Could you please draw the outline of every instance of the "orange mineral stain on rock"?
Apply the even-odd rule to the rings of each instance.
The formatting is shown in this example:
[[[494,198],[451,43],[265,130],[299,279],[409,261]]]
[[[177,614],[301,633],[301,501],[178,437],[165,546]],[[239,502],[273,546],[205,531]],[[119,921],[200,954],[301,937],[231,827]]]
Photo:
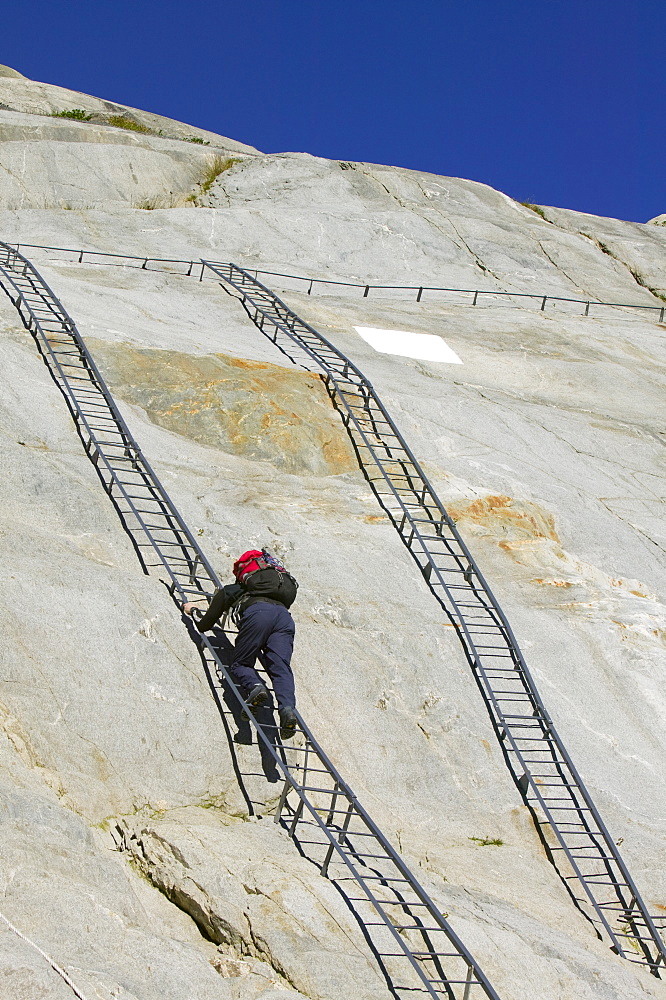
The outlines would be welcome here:
[[[491,535],[497,538],[498,544],[503,548],[509,550],[534,541],[545,539],[559,543],[553,516],[537,504],[530,501],[520,501],[504,495],[490,495],[463,505],[458,504],[448,509],[453,519],[462,526],[475,527],[475,534]]]
[[[489,495],[466,502],[458,502],[451,505],[449,512],[465,537],[485,540],[496,545],[500,551],[509,555],[514,563],[530,574],[530,582],[543,586],[568,589],[575,585],[577,573],[575,560],[571,559],[563,549],[556,529],[554,515],[534,501],[516,499],[506,495]]]
[[[125,400],[143,408],[153,422],[202,444],[252,459],[270,462],[285,471],[302,474],[333,475],[357,469],[357,462],[345,431],[320,380],[307,373],[270,364],[222,355],[198,355],[91,340],[91,346],[112,391]]]

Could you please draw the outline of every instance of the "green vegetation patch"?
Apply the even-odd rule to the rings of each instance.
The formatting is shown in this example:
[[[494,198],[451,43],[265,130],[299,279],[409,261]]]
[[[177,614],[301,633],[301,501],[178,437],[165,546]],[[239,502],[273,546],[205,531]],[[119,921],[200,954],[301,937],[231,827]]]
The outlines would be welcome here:
[[[471,841],[475,842],[479,846],[503,846],[504,842],[501,838],[489,838],[487,837],[481,838],[473,836],[468,838]]]
[[[211,164],[206,170],[203,178],[200,183],[201,189],[201,193],[206,193],[210,188],[216,179],[224,172],[228,170],[241,161],[239,158],[225,158],[217,155]]]
[[[543,209],[539,206],[535,204],[525,201],[521,201],[520,204],[524,207],[529,209],[541,217],[545,221],[549,221],[546,217]]]
[[[134,204],[132,207],[143,210],[155,210],[160,207],[164,207],[160,204],[160,200],[159,196],[154,196],[154,197],[142,200]]]
[[[108,124],[115,127],[144,134],[155,134],[153,130],[137,122],[133,119],[126,115],[113,115],[108,118]]]
[[[191,136],[189,137],[185,137],[185,141],[201,145],[210,145],[210,141],[204,141],[203,138],[196,136]]]
[[[666,301],[666,297],[659,291],[655,288],[649,285],[645,280],[642,274],[636,269],[629,266],[628,268],[633,278],[640,286],[645,288],[654,296],[662,301]]]
[[[78,108],[66,110],[58,112],[51,112],[52,117],[69,119],[77,121],[88,122],[93,118],[92,114],[85,113],[85,110]]]
[[[199,183],[199,190],[190,194],[186,200],[196,205],[200,196],[206,194],[210,189],[217,178],[224,172],[228,170],[238,163],[242,162],[242,159],[233,157],[225,158],[217,154],[213,160],[205,169],[202,178]]]

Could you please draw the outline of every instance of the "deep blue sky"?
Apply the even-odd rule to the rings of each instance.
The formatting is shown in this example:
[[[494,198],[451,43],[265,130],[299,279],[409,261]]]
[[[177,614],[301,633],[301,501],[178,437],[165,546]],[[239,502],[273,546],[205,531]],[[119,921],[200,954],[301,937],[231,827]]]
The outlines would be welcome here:
[[[33,78],[167,115],[255,145],[266,152],[297,150],[338,159],[388,163],[486,182],[517,198],[642,222],[666,210],[666,129],[666,0],[338,0],[200,0],[196,2],[125,0],[35,0],[4,4],[0,27],[0,61]]]

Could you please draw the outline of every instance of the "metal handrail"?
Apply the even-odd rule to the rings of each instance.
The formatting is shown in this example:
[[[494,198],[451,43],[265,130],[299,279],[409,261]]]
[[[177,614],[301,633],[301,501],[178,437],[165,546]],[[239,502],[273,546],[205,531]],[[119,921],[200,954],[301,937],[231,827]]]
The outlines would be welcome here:
[[[213,639],[200,635],[200,650],[218,708],[226,719],[229,695],[237,711],[245,710],[257,740],[284,783],[275,818],[297,842],[301,851],[341,890],[350,877],[362,891],[362,898],[345,896],[372,947],[395,997],[422,995],[459,1000],[484,997],[499,1000],[497,994],[448,921],[360,803],[298,713],[297,717],[303,745],[289,747],[270,738],[266,725],[257,721],[222,661]],[[220,581],[132,436],[71,317],[30,262],[7,244],[0,243],[0,283],[35,339],[47,367],[66,400],[85,448],[137,547],[145,538],[169,580],[170,592],[181,600],[189,599],[194,591],[208,596]],[[407,984],[396,983],[395,959],[406,959],[411,978]],[[312,828],[319,840],[305,840],[301,829]],[[369,921],[364,906],[370,905],[380,921]],[[365,838],[371,838],[372,849],[368,854]],[[314,774],[317,786],[307,784]],[[101,431],[96,422],[107,421]],[[132,492],[143,488],[147,495]]]
[[[234,264],[203,261],[227,291],[237,294],[253,323],[295,363],[311,371],[321,372],[332,399],[339,402],[363,472],[454,626],[483,695],[510,770],[539,827],[538,809],[548,822],[594,916],[609,937],[615,950],[626,959],[648,965],[655,974],[666,959],[666,947],[620,854],[548,714],[507,619],[448,513],[372,386],[350,359],[248,272]],[[547,775],[559,794],[544,793],[544,784],[532,764],[549,769]],[[581,835],[595,865],[586,865],[574,838]],[[499,643],[490,654],[474,635],[482,627],[482,637]],[[579,819],[574,824],[556,814],[574,811]],[[294,357],[293,344],[307,358],[309,365]],[[639,960],[631,953],[632,940],[643,951]],[[615,898],[612,904],[603,898],[610,888]],[[510,660],[511,666],[497,665],[501,657]],[[588,871],[601,864],[602,873]],[[379,480],[371,478],[371,472],[379,473]]]
[[[308,287],[307,294],[311,295],[314,287],[327,285],[363,289],[363,297],[368,297],[371,291],[408,291],[416,293],[415,302],[421,302],[425,292],[442,292],[472,296],[472,303],[474,307],[483,296],[532,299],[540,302],[540,311],[545,311],[547,302],[561,302],[577,304],[585,307],[583,315],[588,317],[592,307],[603,307],[644,310],[659,312],[658,322],[663,323],[666,315],[666,306],[614,302],[559,296],[548,293],[531,293],[483,289],[456,288],[447,286],[421,285],[393,285],[364,282],[352,282],[298,275],[261,269],[250,268],[248,272],[257,278],[261,275],[285,278],[305,283]],[[73,254],[77,257],[77,263],[83,263],[86,257],[89,263],[108,264],[108,261],[90,261],[93,256],[129,261],[140,261],[139,270],[175,272],[168,268],[149,267],[149,264],[180,264],[187,269],[176,273],[193,277],[197,260],[162,258],[48,246],[18,243],[12,245],[19,251],[21,247],[28,249],[38,249]],[[203,276],[203,271],[199,276],[199,281]],[[120,264],[108,266],[126,266]]]

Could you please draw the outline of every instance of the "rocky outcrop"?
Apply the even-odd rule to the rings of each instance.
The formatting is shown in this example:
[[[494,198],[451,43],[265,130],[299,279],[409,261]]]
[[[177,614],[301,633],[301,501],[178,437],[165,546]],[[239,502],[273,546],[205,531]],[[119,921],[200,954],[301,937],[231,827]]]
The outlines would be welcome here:
[[[150,821],[123,820],[117,827],[117,840],[146,876],[169,899],[192,917],[206,938],[214,942],[227,962],[239,962],[241,971],[272,975],[274,985],[293,988],[317,1000],[335,1000],[342,996],[353,996],[357,1000],[388,1000],[389,993],[354,920],[337,890],[320,879],[311,865],[298,856],[285,833],[270,822],[231,823],[221,813],[187,810]]]
[[[30,80],[5,66],[5,72],[0,72],[0,106],[11,111],[43,116],[50,116],[78,109],[93,118],[98,118],[102,121],[116,115],[126,115],[129,121],[141,126],[147,132],[185,140],[199,138],[213,146],[222,146],[239,153],[257,153],[254,147],[220,136],[215,133],[162,116],[50,84]],[[60,123],[68,123],[68,119],[62,119]]]
[[[204,202],[223,211],[232,235],[241,219],[245,227],[243,248],[271,269],[284,272],[287,261],[309,274],[383,283],[514,290],[519,292],[656,304],[648,286],[660,289],[666,284],[666,235],[657,227],[597,219],[578,213],[547,209],[544,218],[500,192],[476,182],[372,164],[339,162],[292,153],[256,158],[219,177]],[[616,257],[604,250],[603,232],[610,243],[612,229],[621,244]],[[591,236],[596,225],[599,239],[581,235],[589,228]],[[643,284],[631,271],[646,274]]]
[[[147,209],[187,204],[228,160],[257,153],[252,147],[163,117],[46,84],[39,83],[11,74],[0,74],[0,206],[8,208],[29,208],[88,209],[116,204]]]
[[[0,65],[0,78],[26,79],[22,74],[8,66]]]
[[[547,208],[546,216],[562,228],[582,235],[591,240],[601,252],[626,270],[640,288],[645,288],[657,299],[666,302],[666,269],[664,263],[666,244],[661,231],[651,227],[659,218],[645,225],[617,220],[601,218],[563,209]]]

